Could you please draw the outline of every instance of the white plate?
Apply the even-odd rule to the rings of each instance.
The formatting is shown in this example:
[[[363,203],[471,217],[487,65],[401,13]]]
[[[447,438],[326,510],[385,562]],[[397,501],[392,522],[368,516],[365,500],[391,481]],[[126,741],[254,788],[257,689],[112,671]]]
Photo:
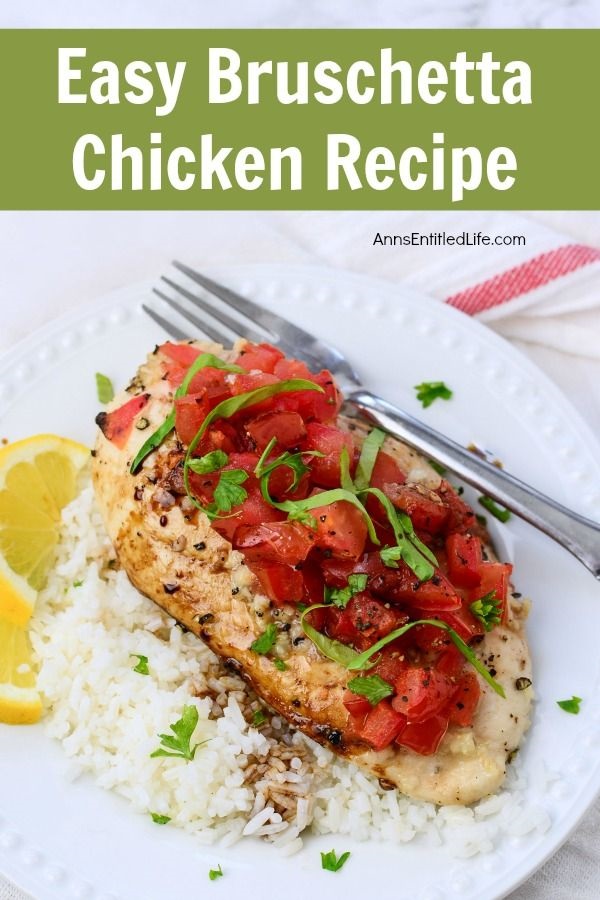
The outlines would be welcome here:
[[[296,857],[283,860],[271,846],[252,842],[227,850],[199,845],[192,837],[173,828],[160,829],[87,779],[70,784],[66,776],[67,764],[60,748],[44,736],[41,726],[20,729],[0,725],[0,870],[42,900],[158,900],[166,897],[215,895],[300,900],[337,893],[351,900],[370,896],[417,900],[489,900],[499,898],[519,884],[564,841],[600,789],[600,661],[597,636],[600,632],[600,585],[564,551],[520,521],[513,519],[507,527],[497,527],[496,538],[515,563],[516,588],[535,599],[529,626],[538,701],[531,732],[522,752],[531,803],[544,803],[553,822],[546,834],[504,840],[491,854],[464,861],[451,860],[445,851],[416,840],[407,845],[355,844],[344,838],[313,839]],[[215,276],[334,341],[356,364],[370,387],[419,415],[463,444],[473,441],[493,449],[512,472],[590,517],[600,518],[600,449],[580,418],[544,376],[510,346],[469,318],[399,287],[371,279],[315,268],[259,266],[215,272]],[[150,298],[150,285],[139,285],[116,292],[43,329],[12,350],[0,362],[0,435],[13,439],[49,430],[91,443],[97,406],[93,373],[100,370],[122,385],[145,354],[164,335],[141,311],[141,302]],[[454,399],[423,411],[416,402],[413,384],[443,378],[455,391]],[[353,850],[352,860],[336,875],[321,871],[319,849]],[[541,796],[534,784],[542,763],[559,774],[551,789]],[[554,702],[576,693],[584,699],[579,717],[567,715]],[[227,875],[213,886],[206,872],[220,861]]]

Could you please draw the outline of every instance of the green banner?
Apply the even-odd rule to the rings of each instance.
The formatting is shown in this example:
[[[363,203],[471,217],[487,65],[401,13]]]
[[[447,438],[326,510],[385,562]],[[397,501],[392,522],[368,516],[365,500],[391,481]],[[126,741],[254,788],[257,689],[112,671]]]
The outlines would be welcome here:
[[[0,209],[600,209],[598,97],[600,90],[600,31],[464,30],[5,30],[0,32],[0,85],[3,121],[0,148]]]

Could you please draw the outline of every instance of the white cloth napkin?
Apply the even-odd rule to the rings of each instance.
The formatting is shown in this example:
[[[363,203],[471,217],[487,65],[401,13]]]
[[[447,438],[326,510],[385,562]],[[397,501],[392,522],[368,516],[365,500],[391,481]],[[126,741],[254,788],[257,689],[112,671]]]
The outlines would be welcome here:
[[[440,301],[448,300],[460,308],[490,307],[476,314],[488,325],[522,348],[558,383],[600,436],[600,250],[600,213],[517,214],[485,212],[201,213],[11,213],[0,213],[0,245],[5,249],[0,281],[3,312],[0,328],[0,350],[38,325],[116,286],[157,276],[174,256],[204,267],[249,262],[320,263],[406,283]],[[515,900],[596,900],[600,895],[600,855],[597,839],[600,827],[600,803],[588,815],[568,844],[538,873],[510,897]],[[526,246],[382,246],[373,242],[376,235],[445,233],[452,234],[524,235]],[[0,900],[22,900],[26,895],[0,878]],[[30,266],[32,247],[35,252],[35,267]]]

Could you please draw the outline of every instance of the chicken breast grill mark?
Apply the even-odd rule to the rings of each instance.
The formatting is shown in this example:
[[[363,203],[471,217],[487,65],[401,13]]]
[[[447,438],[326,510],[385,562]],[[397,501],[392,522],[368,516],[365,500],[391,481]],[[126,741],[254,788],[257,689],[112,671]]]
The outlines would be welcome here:
[[[497,790],[505,777],[507,758],[517,749],[528,726],[533,691],[516,689],[517,678],[531,678],[530,656],[524,634],[524,607],[512,600],[508,621],[484,636],[474,649],[482,660],[492,659],[496,678],[505,688],[506,699],[502,699],[480,678],[481,699],[471,728],[450,727],[437,752],[426,757],[394,744],[376,753],[353,733],[343,698],[350,675],[342,666],[322,656],[301,629],[298,610],[290,605],[275,609],[261,592],[259,582],[244,562],[244,556],[212,528],[206,515],[192,506],[186,496],[181,465],[185,452],[174,433],[146,460],[136,475],[130,474],[130,463],[148,436],[162,423],[172,408],[173,394],[158,356],[152,353],[140,368],[129,388],[113,401],[108,409],[117,409],[138,393],[150,395],[142,413],[149,426],[133,430],[121,448],[99,432],[93,463],[94,488],[103,519],[121,564],[134,586],[190,630],[251,684],[258,695],[296,728],[410,796],[441,804],[469,804]],[[397,460],[408,481],[432,490],[440,486],[440,477],[419,454],[392,438],[385,438],[385,451]],[[272,654],[258,654],[250,647],[271,623],[276,627],[275,655],[286,662],[284,671],[275,666]],[[344,428],[351,428],[358,444],[366,429],[357,421],[344,420]],[[216,345],[196,343],[197,347],[226,359],[234,357]]]

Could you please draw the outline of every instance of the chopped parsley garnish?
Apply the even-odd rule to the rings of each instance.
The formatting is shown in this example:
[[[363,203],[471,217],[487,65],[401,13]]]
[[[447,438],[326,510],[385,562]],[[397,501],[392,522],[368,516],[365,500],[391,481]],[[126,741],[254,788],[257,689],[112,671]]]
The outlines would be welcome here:
[[[273,663],[278,670],[280,671],[284,671],[288,668],[287,664],[283,660],[279,658],[274,658]]]
[[[342,853],[340,857],[338,858],[335,851],[332,850],[326,853],[321,852],[321,858],[322,868],[327,871],[336,872],[341,869],[351,855],[349,851]]]
[[[325,596],[325,601],[334,605],[340,608],[345,608],[351,598],[355,594],[365,590],[368,578],[366,574],[355,573],[349,575],[347,586],[343,588],[333,588],[325,586],[324,592]]]
[[[509,510],[497,504],[490,497],[484,496],[478,497],[478,502],[492,515],[501,522],[506,523],[511,518],[511,514]]]
[[[241,469],[234,469],[230,470],[223,470],[216,488],[214,492],[214,507],[217,512],[228,512],[234,507],[244,502],[248,495],[246,489],[241,486],[248,479],[248,473]]]
[[[491,631],[501,620],[501,603],[494,590],[470,604],[470,610],[475,618],[483,625],[486,632]]]
[[[258,727],[266,722],[267,718],[264,712],[260,708],[253,713],[252,725],[255,727]]]
[[[73,586],[74,588],[78,588],[82,586],[84,582],[82,581],[84,580],[75,580],[77,581],[73,582]]]
[[[220,469],[227,464],[229,457],[224,451],[217,449],[201,457],[190,460],[189,467],[194,473],[202,475],[214,472]]]
[[[267,627],[265,631],[252,643],[250,649],[259,654],[264,655],[268,654],[274,645],[277,639],[277,628],[275,624],[271,623]]]
[[[223,872],[220,863],[217,868],[209,870],[208,876],[211,881],[214,881],[219,878],[223,876]]]
[[[451,400],[453,394],[452,390],[447,387],[444,382],[440,381],[434,382],[424,382],[414,387],[417,392],[417,398],[424,408],[428,407],[437,399]]]
[[[197,749],[203,742],[196,743],[192,748],[191,743],[191,738],[199,719],[198,709],[192,705],[185,705],[180,719],[169,726],[174,735],[159,734],[161,746],[150,754],[151,757],[174,757],[189,760],[193,760]]]
[[[131,654],[129,655],[138,659],[138,663],[133,667],[133,671],[139,674],[144,675],[149,675],[148,662],[148,657],[143,655],[137,654]]]
[[[568,700],[557,701],[557,705],[562,709],[567,712],[574,715],[579,714],[580,710],[580,705],[582,701],[582,698],[576,696],[572,696],[572,698]]]
[[[150,813],[153,822],[160,825],[164,825],[171,821],[171,816],[163,815],[153,812]]]
[[[99,402],[103,404],[109,403],[114,397],[114,389],[111,380],[105,375],[101,373],[96,373],[95,377],[96,381],[97,394]]]
[[[373,707],[386,697],[394,694],[394,688],[387,682],[378,675],[373,676],[355,677],[348,682],[347,687],[351,692],[366,698]]]

